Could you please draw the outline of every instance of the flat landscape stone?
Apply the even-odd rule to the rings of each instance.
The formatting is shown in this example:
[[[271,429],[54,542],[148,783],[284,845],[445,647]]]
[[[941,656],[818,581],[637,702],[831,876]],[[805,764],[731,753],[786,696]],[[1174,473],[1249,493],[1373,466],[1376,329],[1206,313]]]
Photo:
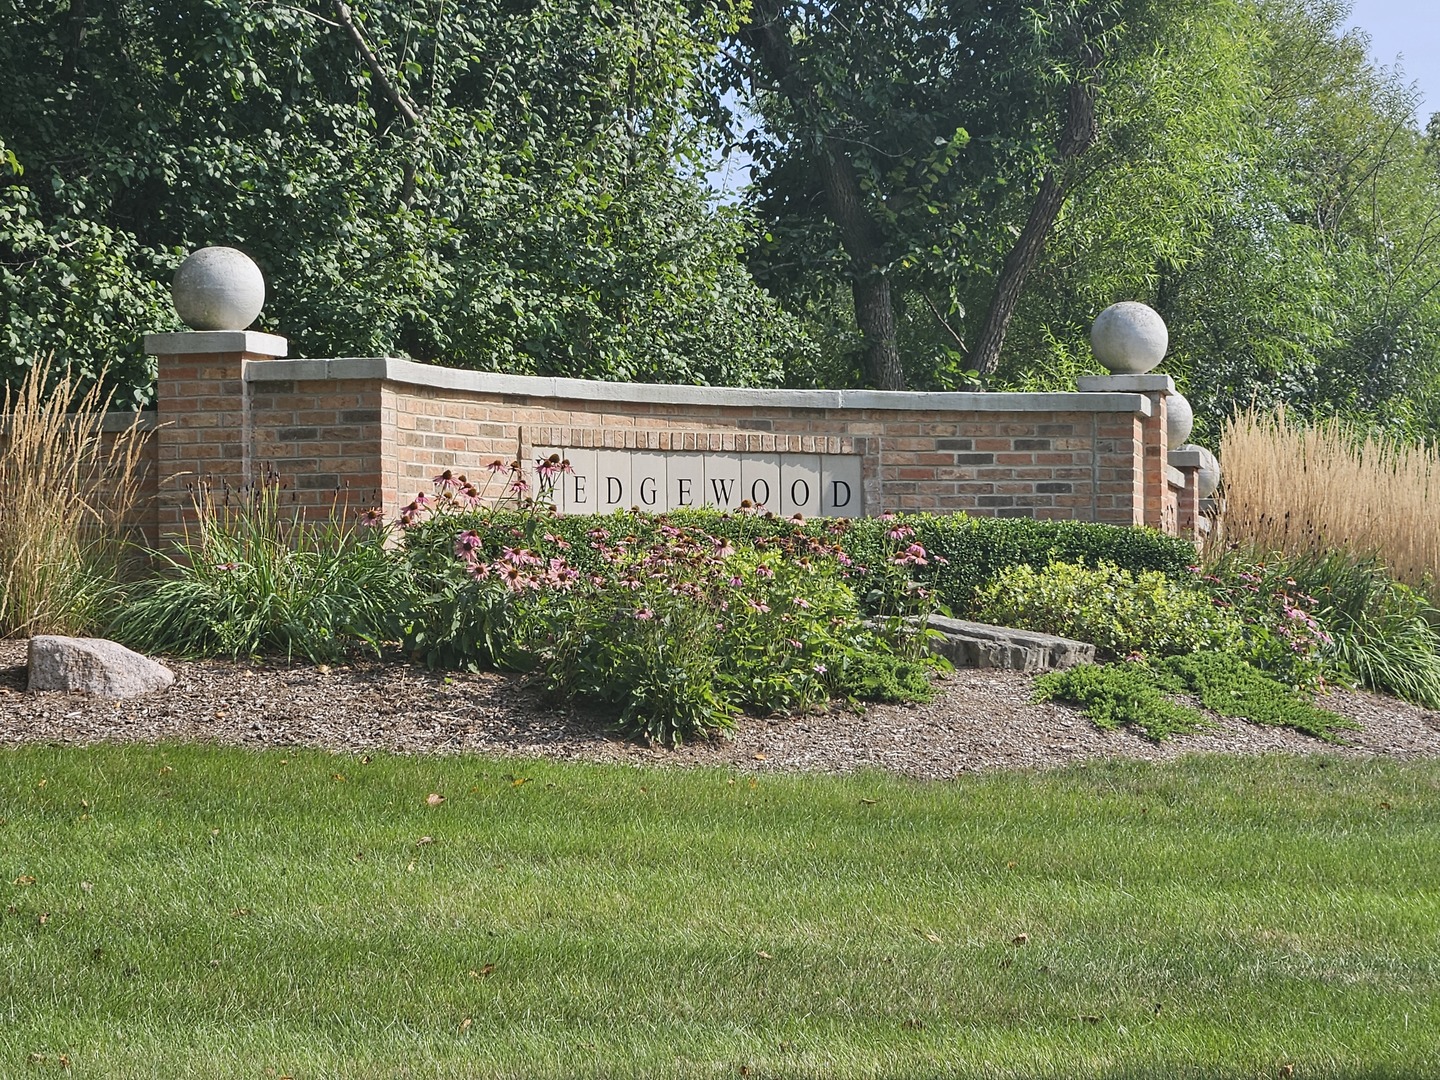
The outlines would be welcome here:
[[[932,640],[932,649],[942,655],[957,667],[1008,670],[1023,672],[1042,672],[1095,662],[1097,649],[1091,644],[1061,637],[938,616],[929,618],[929,628],[940,632],[943,637]]]
[[[28,690],[73,692],[114,699],[138,697],[167,689],[174,683],[174,673],[164,666],[115,642],[104,639],[41,635],[30,639],[28,654]]]

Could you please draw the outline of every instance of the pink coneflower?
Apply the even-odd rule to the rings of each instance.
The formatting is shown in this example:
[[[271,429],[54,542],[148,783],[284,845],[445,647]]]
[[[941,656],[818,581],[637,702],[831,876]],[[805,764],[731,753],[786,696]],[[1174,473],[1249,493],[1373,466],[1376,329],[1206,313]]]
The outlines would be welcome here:
[[[497,459],[487,464],[485,467],[491,474],[496,474],[508,471],[509,467],[504,463]]]
[[[454,550],[456,556],[468,562],[475,561],[483,546],[482,540],[479,534],[473,530],[465,530],[458,534],[455,541]]]
[[[373,508],[363,513],[360,517],[360,525],[364,528],[377,528],[383,526],[385,521],[385,517],[383,511],[379,508]]]
[[[648,607],[643,607],[638,609],[633,613],[633,617],[637,620],[642,621],[649,621],[654,619],[655,615],[654,611]]]
[[[431,479],[434,485],[443,492],[459,487],[462,481],[456,477],[449,468]]]

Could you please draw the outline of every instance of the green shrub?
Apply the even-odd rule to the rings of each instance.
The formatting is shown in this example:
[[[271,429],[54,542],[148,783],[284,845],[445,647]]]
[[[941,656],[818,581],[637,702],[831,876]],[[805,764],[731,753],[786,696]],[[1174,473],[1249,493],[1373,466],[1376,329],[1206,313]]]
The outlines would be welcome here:
[[[1216,607],[1206,594],[1192,587],[1176,583],[1160,571],[1146,571],[1137,575],[1107,562],[1094,569],[1058,561],[1038,571],[1022,564],[1002,571],[978,591],[971,609],[978,618],[1000,625],[1063,636],[1093,643],[1104,655],[1123,656],[1134,653],[1165,655],[1201,649],[1225,649],[1237,647],[1242,639],[1239,621]]]
[[[1039,569],[1057,561],[1096,567],[1106,561],[1135,573],[1154,570],[1178,582],[1188,580],[1197,555],[1191,543],[1153,530],[1099,524],[971,517],[964,515],[890,515],[873,518],[792,520],[769,514],[694,509],[651,515],[621,512],[603,517],[543,517],[543,529],[573,544],[580,559],[587,532],[597,527],[640,544],[649,543],[665,525],[698,531],[739,544],[791,548],[815,540],[839,549],[851,565],[848,578],[867,611],[904,610],[912,599],[904,594],[911,583],[928,589],[937,604],[957,612],[968,612],[976,590],[1004,569],[1020,564]],[[485,528],[489,538],[500,538],[505,525],[525,536],[534,527],[535,515],[511,511],[492,516],[483,510],[422,522],[409,534],[407,545],[444,554],[457,528]],[[925,560],[896,568],[896,533],[903,530],[926,551]]]
[[[323,521],[307,521],[299,508],[284,509],[280,479],[271,474],[252,490],[219,497],[203,486],[195,501],[197,520],[172,547],[152,554],[165,569],[133,587],[112,623],[109,633],[137,649],[183,656],[277,653],[318,661],[336,659],[357,645],[378,652],[384,641],[398,638],[398,612],[406,606],[407,582],[398,562],[385,549],[383,532],[346,524],[336,511]]]
[[[1217,605],[1234,615],[1243,627],[1244,647],[1238,650],[1245,660],[1293,687],[1314,689],[1340,676],[1335,657],[1334,638],[1321,620],[1318,601],[1298,586],[1297,580],[1232,555],[1216,561],[1198,580]]]

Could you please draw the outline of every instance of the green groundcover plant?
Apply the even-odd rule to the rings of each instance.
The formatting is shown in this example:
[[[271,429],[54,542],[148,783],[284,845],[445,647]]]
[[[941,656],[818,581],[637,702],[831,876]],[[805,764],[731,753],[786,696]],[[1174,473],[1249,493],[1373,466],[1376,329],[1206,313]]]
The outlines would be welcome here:
[[[1078,704],[1102,730],[1130,726],[1157,742],[1173,735],[1195,732],[1210,725],[1204,714],[1177,699],[1175,695],[1192,695],[1214,713],[1268,726],[1287,726],[1328,742],[1340,742],[1340,732],[1358,729],[1355,724],[1313,704],[1308,697],[1258,669],[1231,652],[1204,652],[1195,654],[1106,665],[1085,665],[1041,676],[1035,683],[1036,701],[1056,700]]]

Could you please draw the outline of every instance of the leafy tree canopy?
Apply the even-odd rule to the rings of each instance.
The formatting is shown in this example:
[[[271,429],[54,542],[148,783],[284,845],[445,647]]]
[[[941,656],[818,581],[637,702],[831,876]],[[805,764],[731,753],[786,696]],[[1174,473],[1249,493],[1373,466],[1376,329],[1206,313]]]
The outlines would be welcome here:
[[[617,3],[601,0],[356,1],[293,5],[275,0],[0,0],[0,57],[9,87],[0,100],[0,362],[6,377],[48,352],[89,372],[109,363],[122,395],[143,402],[151,387],[138,337],[174,325],[167,278],[184,253],[208,243],[232,244],[249,252],[265,271],[273,293],[261,326],[289,335],[296,355],[400,354],[461,366],[603,378],[744,383],[772,383],[806,348],[793,320],[753,283],[739,259],[751,226],[740,211],[713,209],[701,175],[703,73],[734,13],[722,3],[697,16],[680,2]]]

